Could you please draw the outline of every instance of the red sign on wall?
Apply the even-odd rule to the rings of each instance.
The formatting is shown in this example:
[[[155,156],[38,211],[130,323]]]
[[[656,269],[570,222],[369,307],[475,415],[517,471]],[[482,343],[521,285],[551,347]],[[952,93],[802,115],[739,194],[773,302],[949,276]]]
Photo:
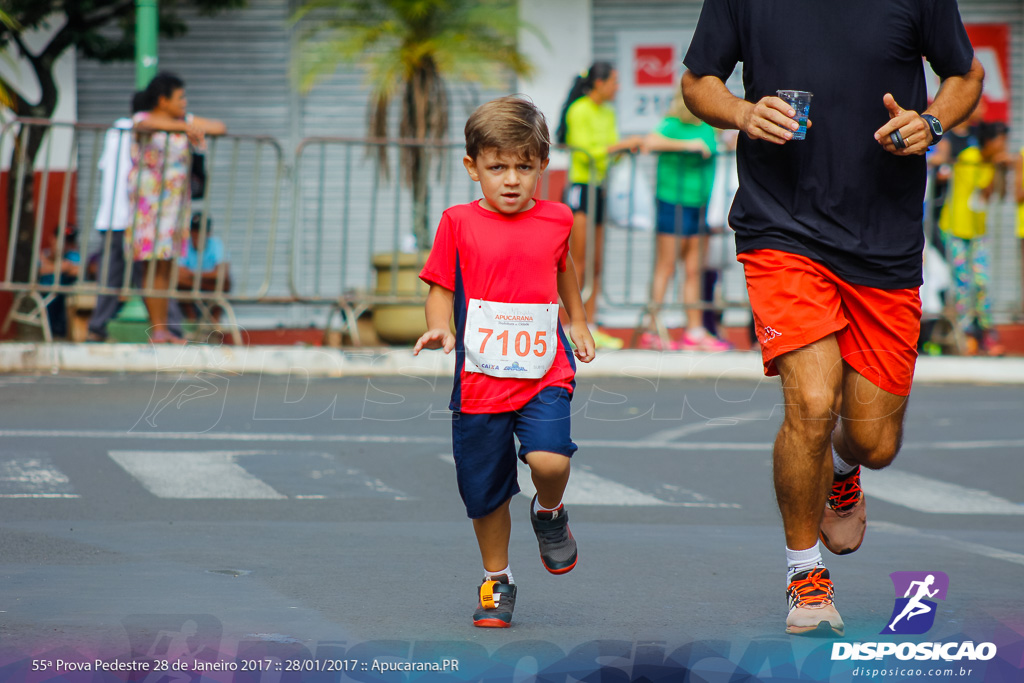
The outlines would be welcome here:
[[[975,55],[985,69],[985,81],[981,104],[984,120],[1010,122],[1011,81],[1010,64],[1010,30],[1008,24],[964,24],[975,51]]]
[[[675,46],[654,46],[646,45],[644,46],[636,46],[634,55],[635,81],[636,85],[654,85],[658,86],[675,84]]]

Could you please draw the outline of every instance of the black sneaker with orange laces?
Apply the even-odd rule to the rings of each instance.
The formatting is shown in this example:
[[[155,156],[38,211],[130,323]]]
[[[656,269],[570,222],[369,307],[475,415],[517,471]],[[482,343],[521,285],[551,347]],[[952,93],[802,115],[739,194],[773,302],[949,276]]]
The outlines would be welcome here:
[[[786,622],[786,632],[790,634],[823,636],[830,637],[844,635],[844,624],[833,603],[834,587],[828,571],[824,566],[819,565],[809,570],[795,574],[787,587],[787,595],[789,610]]]
[[[478,590],[478,604],[473,616],[473,622],[476,627],[508,628],[511,624],[516,598],[517,588],[515,584],[510,584],[507,575],[502,574],[484,580]]]
[[[833,553],[840,555],[852,553],[859,548],[863,540],[866,528],[866,501],[860,483],[860,465],[851,472],[843,476],[836,475],[830,492],[827,499],[825,509],[820,526],[819,537],[827,549]]]

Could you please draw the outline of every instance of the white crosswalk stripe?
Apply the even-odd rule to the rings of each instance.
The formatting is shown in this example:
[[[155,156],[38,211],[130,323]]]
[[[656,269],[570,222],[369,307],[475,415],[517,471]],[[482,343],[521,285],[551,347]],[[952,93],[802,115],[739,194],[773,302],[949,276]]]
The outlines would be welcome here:
[[[881,499],[894,504],[927,513],[948,514],[1024,515],[1024,505],[1001,498],[987,491],[967,487],[891,468],[878,471],[862,469],[862,485],[867,496]]]
[[[71,485],[70,479],[53,464],[47,456],[40,454],[19,454],[20,457],[0,460],[0,498],[78,498]]]
[[[258,478],[250,474],[235,462],[238,453],[227,451],[188,452],[148,451],[109,451],[110,457],[157,497],[181,499],[282,499],[286,497]]]
[[[757,410],[731,416],[708,419],[653,433],[645,437],[643,441],[649,444],[666,444],[671,443],[682,437],[705,431],[726,427],[735,426],[743,422],[769,420],[774,411]]]
[[[373,497],[400,500],[410,499],[405,493],[354,467],[340,462],[330,453],[308,452],[244,450],[240,451],[109,451],[110,458],[155,496],[170,499],[203,499],[274,500],[291,498],[297,500],[319,500],[354,497]]]
[[[373,498],[401,501],[417,499],[400,489],[339,459],[334,453],[275,450],[197,451],[117,451],[109,451],[109,457],[153,495],[164,499],[313,500]],[[892,468],[879,471],[863,471],[863,484],[868,497],[928,514],[1024,516],[1024,505],[986,491]],[[696,490],[661,481],[642,490],[600,474],[589,464],[575,464],[564,499],[567,504],[631,507],[679,507],[741,509],[740,503],[721,501]],[[30,452],[0,452],[0,498],[80,499],[69,477],[60,470],[46,453]],[[520,462],[518,476],[523,496],[532,497],[535,493],[528,467]],[[439,453],[439,459],[453,466],[454,462],[451,453]],[[662,438],[678,437],[676,433],[664,432]]]
[[[703,507],[716,508],[741,508],[738,504],[713,502],[700,495],[677,488],[674,493],[684,492],[694,500],[676,501],[665,500],[595,474],[589,465],[575,465],[572,470],[563,498],[564,504],[611,506],[624,507],[647,506]],[[537,493],[532,481],[529,467],[520,461],[518,465],[518,480],[522,495],[531,499]],[[440,453],[438,457],[454,466],[454,457],[448,453]]]

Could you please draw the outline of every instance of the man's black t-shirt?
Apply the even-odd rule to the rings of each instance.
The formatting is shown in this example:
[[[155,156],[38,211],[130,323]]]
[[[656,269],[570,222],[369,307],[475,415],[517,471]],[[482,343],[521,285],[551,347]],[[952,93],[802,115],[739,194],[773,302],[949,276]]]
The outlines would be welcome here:
[[[814,0],[706,0],[684,64],[693,74],[727,79],[738,62],[742,62],[745,99],[754,102],[783,88],[813,92],[807,139],[778,145],[740,135],[738,150],[739,187],[730,216],[730,225],[736,230],[738,252],[769,248],[803,255],[823,263],[848,282],[889,289],[915,287],[921,284],[923,237],[922,222],[925,181],[924,156],[898,157],[883,150],[872,134],[890,119],[882,98],[888,91],[901,107],[921,112],[928,106],[922,55],[941,78],[967,74],[974,54],[954,0],[863,0],[846,4]]]

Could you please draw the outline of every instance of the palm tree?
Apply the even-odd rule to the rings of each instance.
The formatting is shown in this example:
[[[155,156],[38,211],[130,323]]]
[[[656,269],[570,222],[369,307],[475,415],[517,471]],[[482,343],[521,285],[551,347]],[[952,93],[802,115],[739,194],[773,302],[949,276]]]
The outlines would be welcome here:
[[[401,110],[398,137],[424,142],[444,140],[448,133],[449,100],[445,80],[496,84],[503,74],[529,75],[534,68],[517,47],[518,29],[523,28],[513,0],[306,0],[292,19],[305,25],[300,38],[299,80],[301,89],[308,91],[321,78],[332,74],[343,63],[366,66],[371,90],[367,135],[371,138],[388,138],[387,114],[394,97],[400,97]],[[429,248],[427,176],[430,164],[429,146],[408,144],[401,149],[402,180],[413,190],[413,231],[419,248]],[[378,147],[382,173],[387,174],[386,148]]]
[[[9,109],[14,110],[15,104],[14,100],[4,83],[0,81],[0,105]],[[0,10],[0,25],[6,26],[9,30],[14,31],[22,30],[20,24],[10,16],[7,12]],[[8,64],[13,64],[13,60],[5,52],[4,57]]]

